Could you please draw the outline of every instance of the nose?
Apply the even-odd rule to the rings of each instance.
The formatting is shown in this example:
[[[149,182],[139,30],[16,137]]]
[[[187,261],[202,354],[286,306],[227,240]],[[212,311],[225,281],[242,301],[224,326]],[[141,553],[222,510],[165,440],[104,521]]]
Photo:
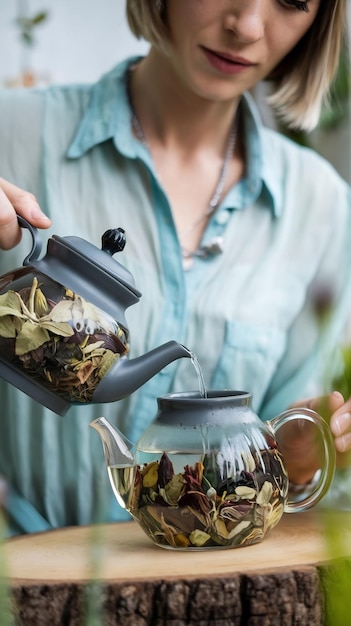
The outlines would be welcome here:
[[[241,43],[252,43],[262,38],[265,30],[264,4],[264,0],[236,0],[231,3],[231,7],[227,12],[224,19],[224,26],[227,31],[232,31]]]

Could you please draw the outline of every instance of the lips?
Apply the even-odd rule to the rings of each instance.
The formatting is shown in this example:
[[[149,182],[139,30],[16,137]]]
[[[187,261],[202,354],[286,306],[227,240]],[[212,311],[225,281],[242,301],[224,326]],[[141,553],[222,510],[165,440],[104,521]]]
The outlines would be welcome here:
[[[206,48],[202,48],[207,59],[211,65],[213,67],[218,71],[228,74],[233,74],[242,72],[254,66],[255,64],[243,57],[215,51]]]

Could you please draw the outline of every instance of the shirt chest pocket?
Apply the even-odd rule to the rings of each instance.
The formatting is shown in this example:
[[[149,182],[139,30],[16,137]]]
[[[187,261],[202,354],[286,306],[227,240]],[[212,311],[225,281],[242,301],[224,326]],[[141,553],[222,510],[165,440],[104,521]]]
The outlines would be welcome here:
[[[252,394],[254,407],[259,407],[280,361],[284,353],[287,341],[285,331],[277,328],[252,325],[237,321],[227,321],[224,345],[212,378],[210,388],[215,389],[232,389],[246,391]]]

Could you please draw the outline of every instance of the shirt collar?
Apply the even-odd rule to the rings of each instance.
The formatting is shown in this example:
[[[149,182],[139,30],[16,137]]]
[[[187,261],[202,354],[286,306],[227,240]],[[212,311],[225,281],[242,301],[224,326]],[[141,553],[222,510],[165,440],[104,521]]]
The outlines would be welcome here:
[[[128,98],[126,77],[127,69],[130,65],[139,61],[141,57],[134,57],[126,60],[118,65],[112,70],[106,74],[92,87],[91,96],[84,114],[66,154],[68,158],[76,159],[81,157],[93,147],[106,141],[112,139],[117,149],[130,157],[135,157],[135,143],[131,131],[131,112]]]
[[[243,209],[257,200],[261,194],[268,196],[274,217],[280,217],[283,195],[283,188],[276,155],[271,154],[270,145],[267,139],[267,129],[263,126],[258,108],[251,94],[247,92],[242,96],[241,108],[245,138],[246,154],[246,160],[247,164],[245,177],[227,195],[224,208],[231,209],[236,208]]]
[[[131,112],[127,92],[126,73],[129,66],[139,61],[141,57],[134,57],[125,60],[106,74],[92,87],[91,96],[84,114],[66,154],[68,158],[74,159],[79,158],[95,146],[111,139],[118,151],[131,158],[136,158],[140,149],[139,143],[135,141],[131,129]],[[244,93],[242,102],[247,151],[247,174],[244,182],[245,188],[245,194],[240,190],[241,196],[245,195],[249,201],[254,201],[265,187],[271,199],[273,213],[277,218],[281,214],[282,196],[282,182],[279,173],[279,167],[272,166],[277,158],[274,154],[270,154],[269,144],[264,137],[265,131],[256,105],[249,93]],[[230,209],[238,206],[238,185],[227,196],[225,202],[225,208]]]

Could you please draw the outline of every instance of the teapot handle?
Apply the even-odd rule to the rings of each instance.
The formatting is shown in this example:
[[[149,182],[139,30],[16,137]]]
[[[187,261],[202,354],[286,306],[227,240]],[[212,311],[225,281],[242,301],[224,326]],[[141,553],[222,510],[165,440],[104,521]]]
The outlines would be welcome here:
[[[335,449],[331,433],[327,422],[317,413],[313,410],[302,407],[295,409],[288,409],[276,417],[265,423],[270,426],[275,436],[279,429],[290,421],[303,419],[315,425],[322,435],[324,453],[325,461],[324,466],[320,470],[320,475],[314,486],[314,480],[311,485],[313,490],[306,496],[299,499],[288,500],[284,508],[284,512],[290,513],[303,511],[317,504],[328,491],[334,477],[336,460],[336,456]]]
[[[17,219],[19,224],[22,228],[27,228],[30,232],[32,236],[32,247],[30,252],[24,260],[23,263],[24,266],[30,265],[32,261],[38,260],[42,247],[42,242],[38,232],[37,228],[33,227],[30,223],[21,216],[17,215]]]

